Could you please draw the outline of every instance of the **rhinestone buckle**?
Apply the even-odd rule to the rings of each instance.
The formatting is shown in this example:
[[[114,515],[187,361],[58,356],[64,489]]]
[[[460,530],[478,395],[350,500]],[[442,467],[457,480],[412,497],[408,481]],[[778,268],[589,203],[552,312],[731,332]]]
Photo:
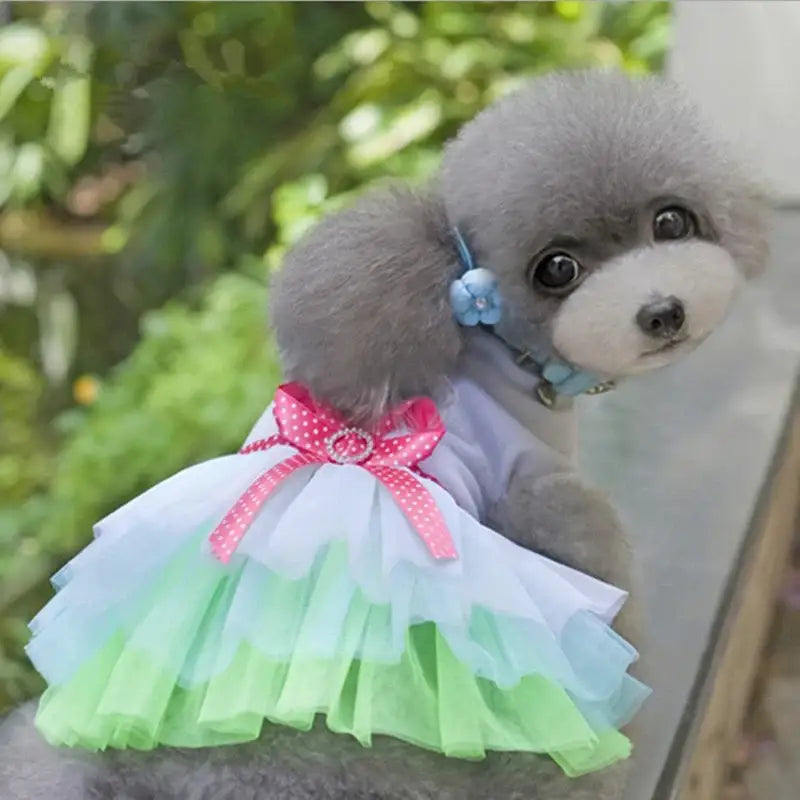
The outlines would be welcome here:
[[[549,383],[545,381],[541,381],[537,386],[535,391],[537,399],[547,408],[553,408],[557,399],[557,393],[554,387]]]
[[[343,428],[325,439],[324,443],[327,454],[333,462],[340,464],[357,464],[368,460],[373,453],[375,448],[375,444],[374,437],[370,433],[359,428]],[[341,453],[336,450],[336,443],[350,435],[358,436],[364,443],[363,449],[359,452],[353,453]]]
[[[536,398],[547,408],[554,408],[559,398],[559,394],[554,386],[548,382],[542,380],[535,390]],[[586,390],[585,394],[592,396],[605,393],[616,388],[615,381],[605,381]]]

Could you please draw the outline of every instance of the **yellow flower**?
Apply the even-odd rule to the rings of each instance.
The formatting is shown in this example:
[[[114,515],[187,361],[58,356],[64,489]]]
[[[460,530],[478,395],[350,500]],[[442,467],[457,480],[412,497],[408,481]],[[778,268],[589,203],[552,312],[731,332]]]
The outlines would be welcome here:
[[[100,386],[99,382],[94,376],[84,375],[79,377],[74,381],[72,389],[74,400],[81,405],[91,405],[97,398]]]

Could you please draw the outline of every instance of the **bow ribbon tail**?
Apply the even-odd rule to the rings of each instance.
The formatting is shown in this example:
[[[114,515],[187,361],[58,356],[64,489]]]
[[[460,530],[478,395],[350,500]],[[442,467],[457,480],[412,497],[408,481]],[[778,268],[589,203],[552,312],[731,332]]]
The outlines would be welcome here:
[[[320,458],[307,453],[299,453],[286,459],[259,476],[241,496],[234,505],[225,515],[209,536],[211,551],[218,560],[226,564],[263,504],[281,482],[298,469],[304,466],[321,462]]]
[[[274,434],[267,438],[256,440],[243,446],[239,451],[240,456],[255,452],[268,450],[274,446],[283,445],[290,445],[291,443],[284,438],[282,434]]]
[[[387,488],[423,541],[433,557],[438,560],[458,558],[458,554],[444,519],[429,491],[409,470],[390,466],[367,466],[365,467]]]

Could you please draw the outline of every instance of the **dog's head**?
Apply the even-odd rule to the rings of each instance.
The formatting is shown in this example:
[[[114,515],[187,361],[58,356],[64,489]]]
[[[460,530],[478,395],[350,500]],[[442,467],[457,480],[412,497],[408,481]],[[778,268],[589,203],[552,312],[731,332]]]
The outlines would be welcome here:
[[[448,221],[463,233],[479,262],[497,275],[506,308],[497,332],[521,346],[540,346],[543,338],[560,357],[599,376],[618,377],[666,365],[698,345],[722,320],[743,278],[758,272],[767,256],[761,195],[705,130],[695,110],[675,86],[659,78],[633,79],[614,73],[577,73],[547,77],[490,107],[465,127],[446,150],[440,179]]]

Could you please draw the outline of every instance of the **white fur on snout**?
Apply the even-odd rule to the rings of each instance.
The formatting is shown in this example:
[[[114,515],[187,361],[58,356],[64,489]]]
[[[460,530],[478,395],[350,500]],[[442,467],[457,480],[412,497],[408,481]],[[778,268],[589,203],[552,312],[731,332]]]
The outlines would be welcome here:
[[[571,363],[605,376],[623,376],[666,365],[697,345],[721,322],[737,292],[740,282],[739,274],[730,256],[723,248],[708,242],[693,240],[688,242],[659,244],[634,250],[607,262],[590,275],[563,303],[554,320],[553,343],[558,352]],[[665,341],[646,336],[636,324],[637,312],[648,303],[672,295],[685,305],[686,319],[682,333],[688,337],[685,343],[663,353],[647,354]]]

